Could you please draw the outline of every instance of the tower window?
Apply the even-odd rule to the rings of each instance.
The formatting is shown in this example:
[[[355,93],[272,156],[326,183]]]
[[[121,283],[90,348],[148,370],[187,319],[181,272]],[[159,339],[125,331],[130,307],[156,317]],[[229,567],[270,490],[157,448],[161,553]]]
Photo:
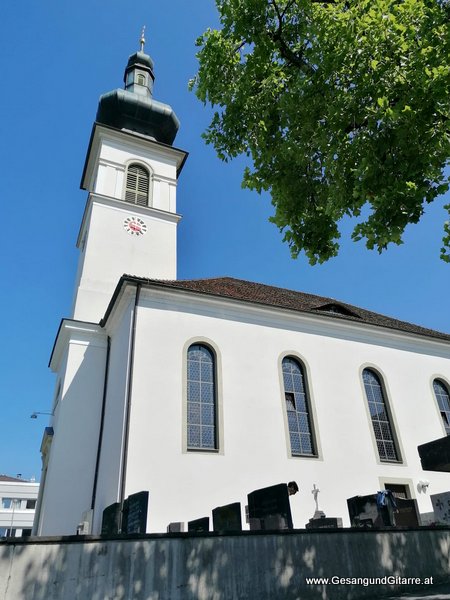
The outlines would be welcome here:
[[[189,347],[187,354],[187,448],[192,449],[206,449],[213,450],[217,449],[216,419],[217,405],[215,374],[215,358],[213,352],[206,346],[202,344],[194,344]]]
[[[363,380],[374,433],[380,460],[390,462],[399,462],[400,460],[393,433],[393,429],[391,423],[391,419],[389,414],[381,381],[377,373],[370,369],[364,369],[363,374]]]
[[[434,392],[437,400],[441,416],[445,429],[447,435],[450,435],[450,399],[449,392],[446,386],[442,380],[435,379],[433,383]]]
[[[297,456],[312,456],[316,454],[313,437],[308,394],[307,387],[302,365],[295,358],[287,357],[283,359],[282,366],[284,386],[285,405],[286,409],[292,455]]]
[[[137,84],[144,86],[145,84],[145,76],[141,74],[138,74],[136,80]]]
[[[142,206],[148,206],[149,192],[149,179],[150,179],[148,171],[143,167],[137,164],[131,164],[128,168],[126,178],[125,201]]]

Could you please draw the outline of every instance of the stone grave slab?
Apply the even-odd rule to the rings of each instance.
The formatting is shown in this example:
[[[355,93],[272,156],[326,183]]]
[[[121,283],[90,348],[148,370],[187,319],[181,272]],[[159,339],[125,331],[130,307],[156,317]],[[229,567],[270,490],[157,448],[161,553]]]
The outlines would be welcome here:
[[[288,492],[286,483],[283,483],[253,491],[248,496],[249,521],[251,530],[256,530],[261,529],[265,530],[274,529],[292,529],[293,525]]]

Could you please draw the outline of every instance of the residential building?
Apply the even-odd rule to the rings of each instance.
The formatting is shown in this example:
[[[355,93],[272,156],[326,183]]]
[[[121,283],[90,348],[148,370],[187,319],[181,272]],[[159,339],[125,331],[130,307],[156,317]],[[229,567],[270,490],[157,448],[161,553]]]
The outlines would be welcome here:
[[[0,537],[18,537],[31,535],[39,489],[39,482],[25,480],[20,477],[12,477],[5,475],[0,475]]]

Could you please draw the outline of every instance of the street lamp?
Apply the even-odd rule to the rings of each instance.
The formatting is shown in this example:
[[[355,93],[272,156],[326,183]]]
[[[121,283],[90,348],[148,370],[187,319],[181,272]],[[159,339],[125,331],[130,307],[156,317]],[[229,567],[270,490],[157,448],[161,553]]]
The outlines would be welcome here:
[[[43,412],[36,412],[38,411],[34,412],[30,415],[31,420],[32,419],[37,419],[38,417],[38,415],[48,415],[53,416],[53,413]]]

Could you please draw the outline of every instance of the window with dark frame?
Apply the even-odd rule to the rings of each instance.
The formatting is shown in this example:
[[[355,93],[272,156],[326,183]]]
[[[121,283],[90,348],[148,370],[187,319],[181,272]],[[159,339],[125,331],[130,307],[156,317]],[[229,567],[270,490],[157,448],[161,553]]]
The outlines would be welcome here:
[[[393,493],[394,497],[402,499],[407,499],[411,498],[410,490],[408,485],[402,484],[389,483],[385,483],[384,488],[391,491]]]
[[[286,410],[290,440],[291,452],[293,456],[316,456],[316,450],[313,437],[309,398],[303,368],[299,361],[291,357],[285,357],[282,362],[283,378]]]
[[[435,379],[433,383],[433,387],[435,395],[439,408],[441,416],[445,429],[447,435],[450,435],[450,397],[449,392],[447,387],[443,381],[439,379]]]
[[[201,449],[214,450],[218,449],[217,434],[217,408],[215,362],[215,357],[210,348],[202,344],[194,344],[189,347],[187,355],[187,449]]]
[[[375,438],[380,460],[388,462],[400,462],[399,453],[396,445],[390,418],[382,385],[381,380],[377,373],[371,369],[364,369],[363,374],[363,380]]]

